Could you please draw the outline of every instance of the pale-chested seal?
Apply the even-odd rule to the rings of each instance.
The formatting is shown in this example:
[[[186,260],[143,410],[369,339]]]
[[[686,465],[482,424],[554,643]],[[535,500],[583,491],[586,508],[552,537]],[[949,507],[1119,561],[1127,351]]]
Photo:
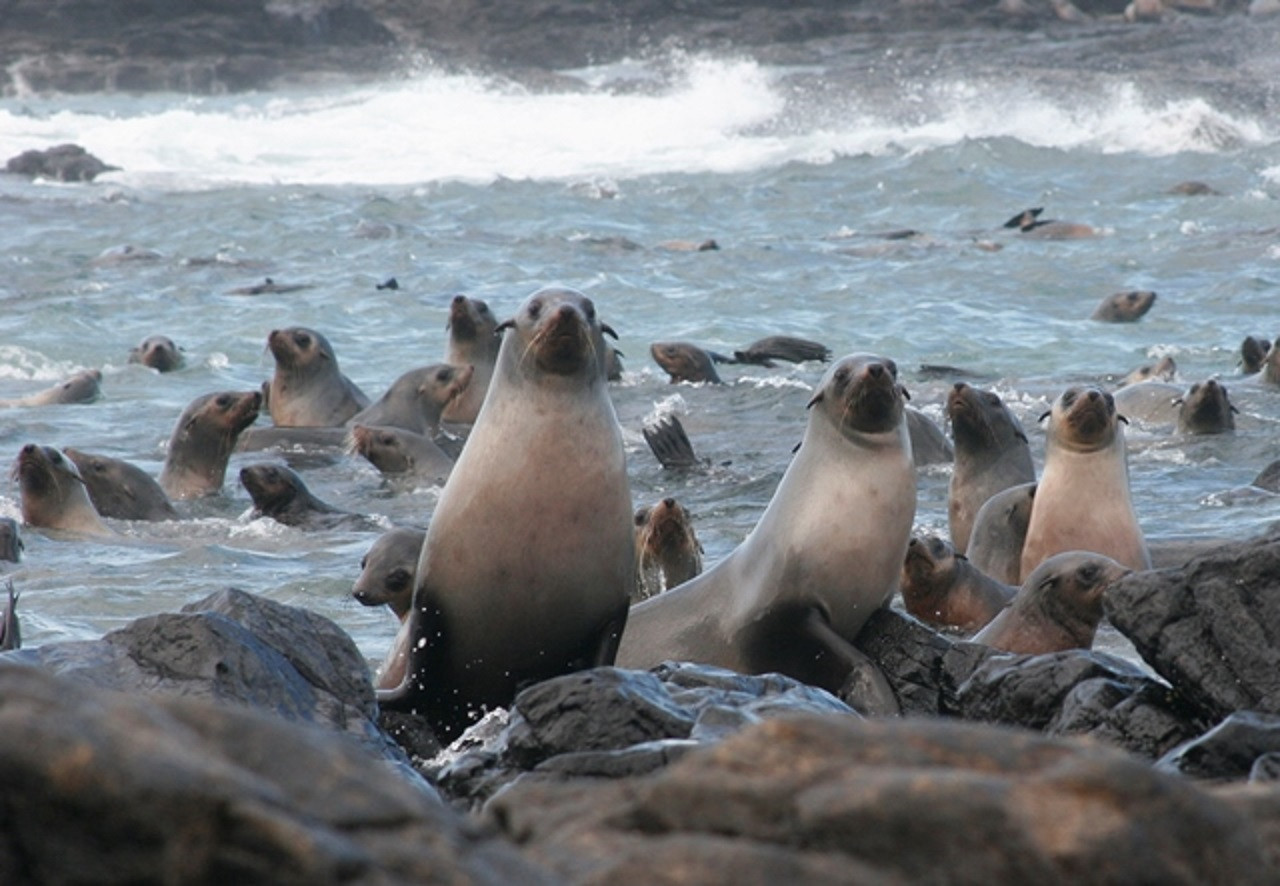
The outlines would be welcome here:
[[[1023,582],[1042,561],[1062,551],[1082,550],[1103,554],[1134,570],[1150,569],[1150,561],[1141,529],[1131,501],[1124,434],[1112,395],[1093,387],[1071,387],[1058,397],[1049,413],[1043,472],[1036,492],[1021,558],[1021,575]]]
[[[443,420],[456,424],[472,424],[476,419],[492,378],[501,341],[498,331],[498,321],[485,301],[457,294],[451,302],[449,319],[447,324],[448,342],[444,362],[460,367],[471,366],[474,373],[467,389],[444,409]]]
[[[891,598],[897,588],[916,507],[916,476],[904,414],[904,396],[893,361],[860,353],[843,358],[828,369],[812,399],[803,440],[757,526],[726,558],[690,581],[633,607],[618,656],[620,667],[647,668],[669,659],[701,662],[748,673],[780,672],[831,691],[846,689],[850,677],[872,680],[877,700],[891,710],[897,706],[882,677],[851,644],[870,614]]]
[[[122,460],[64,447],[63,453],[76,464],[95,508],[101,516],[118,519],[152,521],[164,521],[178,518],[178,513],[157,481],[140,468]]]
[[[1024,544],[1037,484],[1033,482],[1014,486],[992,496],[979,510],[974,521],[966,554],[967,559],[983,573],[1006,585],[1018,586],[1020,581],[1022,548]]]
[[[275,372],[270,382],[267,408],[275,425],[294,427],[331,427],[341,425],[370,404],[368,397],[348,378],[341,372],[333,347],[321,333],[303,326],[272,330],[266,343],[275,361]]]
[[[8,580],[6,584],[7,600],[3,613],[0,617],[0,652],[17,650],[21,648],[21,636],[20,625],[17,613],[17,604],[18,596],[15,591],[12,580]]]
[[[386,532],[377,539],[361,561],[361,572],[353,586],[353,596],[364,606],[386,605],[395,614],[401,626],[387,656],[375,675],[375,687],[379,689],[391,689],[400,685],[404,678],[408,655],[408,615],[411,609],[417,563],[425,537],[425,531],[407,528],[396,528]]]
[[[20,561],[24,546],[17,521],[9,517],[0,517],[0,560],[16,563]]]
[[[22,516],[25,523],[36,527],[99,535],[112,533],[93,506],[79,472],[74,463],[53,447],[26,443],[20,451],[12,473],[19,482]]]
[[[159,484],[171,499],[182,500],[220,492],[225,480],[225,470],[239,434],[257,419],[262,395],[257,391],[240,392],[224,391],[200,396],[191,402],[179,417],[169,440],[166,458],[159,477]]]
[[[1202,382],[1193,384],[1178,401],[1177,427],[1180,432],[1190,434],[1208,434],[1223,433],[1235,429],[1234,414],[1238,411],[1230,402],[1227,389],[1213,378]]]
[[[1096,236],[1099,232],[1088,225],[1077,223],[1054,220],[1042,220],[1038,217],[1043,211],[1043,207],[1024,210],[1004,223],[1004,228],[1016,228],[1024,236],[1040,239],[1080,239]]]
[[[1092,645],[1097,627],[1103,615],[1103,592],[1108,586],[1131,570],[1108,557],[1088,551],[1066,551],[1046,559],[1032,571],[1010,604],[973,637],[971,641],[1013,653],[1036,655],[1076,648],[1089,649]]]
[[[350,451],[365,458],[385,475],[408,476],[431,483],[444,483],[453,469],[454,460],[430,438],[400,428],[357,424],[350,430]]]
[[[723,356],[706,350],[689,342],[675,341],[653,342],[650,347],[650,353],[655,362],[668,373],[670,383],[686,382],[719,384],[723,382],[713,364],[730,362]]]
[[[701,573],[703,566],[703,548],[698,540],[688,511],[672,497],[666,497],[654,505],[638,509],[635,514],[636,535],[637,581],[633,602],[639,602],[683,583]]]
[[[1089,319],[1112,323],[1135,322],[1145,315],[1152,307],[1157,299],[1157,295],[1154,291],[1140,290],[1117,292],[1101,300]]]
[[[935,626],[955,628],[970,633],[986,625],[1013,597],[1017,589],[985,575],[945,540],[933,535],[911,538],[906,553],[901,576],[901,593],[906,610],[919,619]]]
[[[100,383],[102,378],[101,371],[93,369],[78,372],[50,387],[25,397],[0,401],[0,407],[17,407],[92,403],[101,397]]]
[[[417,584],[410,621],[411,651],[407,678],[396,690],[378,693],[383,709],[416,710],[425,716],[442,741],[449,741],[486,708],[510,703],[520,685],[573,670],[613,662],[635,578],[634,531],[622,436],[607,389],[605,332],[590,298],[570,289],[548,288],[532,293],[508,323],[490,388],[471,433],[433,514],[417,569]]]
[[[154,335],[146,338],[131,350],[128,357],[128,362],[147,366],[162,373],[174,371],[182,367],[184,363],[183,353],[170,337],[160,335]]]
[[[240,484],[250,493],[254,508],[251,518],[269,517],[285,525],[303,529],[328,529],[345,527],[372,528],[374,523],[362,515],[332,506],[315,496],[296,472],[282,465],[267,463],[258,463],[242,467],[239,473]]]
[[[966,552],[974,520],[979,510],[991,496],[1012,486],[1035,480],[1034,466],[1026,436],[1018,420],[995,391],[983,391],[958,381],[947,396],[946,413],[951,424],[955,451],[955,465],[949,485],[948,514],[950,537],[957,551]]]

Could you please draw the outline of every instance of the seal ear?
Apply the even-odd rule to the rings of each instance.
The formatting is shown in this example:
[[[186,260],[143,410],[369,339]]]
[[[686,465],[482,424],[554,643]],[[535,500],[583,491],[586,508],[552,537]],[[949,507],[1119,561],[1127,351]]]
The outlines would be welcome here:
[[[1116,417],[1118,421],[1122,422],[1126,425],[1131,424],[1125,415],[1117,413]]]
[[[899,385],[898,387],[904,399],[905,400],[910,401],[911,399],[909,392],[904,385]]]
[[[791,454],[796,454],[800,450],[802,446],[803,440],[802,440],[796,444],[791,451]]]
[[[806,403],[806,410],[812,407],[816,404],[824,399],[824,393],[821,389],[815,393],[811,399]]]
[[[601,322],[600,325],[602,333],[607,334],[616,341],[619,338],[617,334],[608,324]]]
[[[1015,431],[1015,438],[1020,440],[1025,443],[1030,443],[1024,431],[1023,432],[1020,428]]]
[[[516,323],[514,318],[505,321],[499,324],[494,331],[495,336],[499,336],[506,330],[515,327]]]
[[[1038,422],[1042,422],[1046,419],[1050,417],[1053,411],[1051,410],[1045,412],[1038,418]]]

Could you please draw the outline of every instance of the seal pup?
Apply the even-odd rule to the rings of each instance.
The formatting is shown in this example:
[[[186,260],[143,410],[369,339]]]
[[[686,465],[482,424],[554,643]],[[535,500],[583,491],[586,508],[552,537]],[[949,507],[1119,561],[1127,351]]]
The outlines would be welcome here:
[[[407,677],[397,689],[377,693],[385,710],[418,710],[445,744],[488,708],[509,704],[520,686],[578,669],[613,663],[635,579],[634,530],[623,440],[607,387],[605,334],[614,334],[600,320],[591,299],[573,289],[544,288],[527,297],[514,318],[499,326],[505,332],[489,391],[466,444],[433,513],[416,572],[416,587],[409,628],[412,642]]]
[[[446,329],[449,335],[444,362],[460,367],[471,365],[473,372],[468,388],[444,409],[442,419],[449,423],[468,425],[475,422],[492,378],[501,342],[497,319],[485,301],[458,294],[452,299]]]
[[[729,359],[719,354],[709,351],[689,342],[675,341],[653,342],[650,347],[650,353],[655,362],[668,374],[670,383],[684,382],[721,384],[722,381],[715,367],[714,363],[729,363]]]
[[[160,485],[145,471],[123,460],[84,452],[73,448],[63,447],[63,453],[75,463],[85,484],[90,498],[99,514],[105,517],[128,520],[159,521],[177,519],[179,515]]]
[[[384,533],[375,541],[361,561],[361,572],[353,586],[353,597],[364,606],[386,605],[398,619],[400,628],[384,661],[375,674],[374,682],[377,689],[393,689],[403,681],[408,657],[408,615],[411,609],[417,563],[425,537],[425,531],[408,528],[395,528]]]
[[[850,680],[869,682],[877,704],[890,711],[898,708],[884,678],[851,643],[871,613],[886,603],[896,592],[916,508],[916,474],[905,417],[905,398],[893,360],[855,353],[829,367],[811,401],[803,440],[760,520],[744,541],[719,563],[688,582],[633,607],[617,658],[620,667],[647,668],[666,660],[696,661],[747,673],[778,672],[837,693],[850,688]]]
[[[275,371],[270,383],[267,404],[273,423],[280,426],[301,427],[315,426],[330,427],[341,425],[370,404],[368,397],[340,370],[334,349],[327,339],[317,331],[302,326],[271,330],[268,336],[267,345],[275,361]]]
[[[955,453],[955,466],[949,483],[948,502],[948,518],[951,540],[957,551],[967,551],[974,520],[980,508],[993,495],[1010,487],[1035,480],[1034,466],[1027,438],[1019,422],[996,392],[977,389],[964,382],[956,382],[948,395],[945,412],[951,424]]]
[[[24,546],[17,521],[9,517],[0,517],[0,560],[16,563],[20,561]]]
[[[1106,555],[1132,570],[1150,569],[1150,560],[1130,495],[1124,434],[1112,395],[1094,387],[1072,387],[1063,392],[1042,419],[1048,418],[1044,466],[1032,508],[1021,560],[1021,577],[1023,582],[1042,561],[1062,551],[1084,550]]]
[[[0,652],[17,650],[21,648],[21,637],[20,626],[16,610],[18,597],[14,589],[12,580],[6,581],[7,601],[3,615],[0,619]]]
[[[637,567],[637,583],[632,602],[639,602],[685,582],[702,572],[704,551],[695,533],[691,517],[687,510],[672,497],[666,497],[653,506],[639,508],[635,513],[635,536]]]
[[[50,387],[25,397],[8,400],[0,400],[0,407],[17,407],[92,403],[101,397],[100,383],[102,375],[99,370],[91,369],[78,372]]]
[[[334,507],[315,496],[296,472],[282,465],[259,463],[241,467],[239,478],[242,485],[249,493],[254,505],[251,519],[265,516],[285,525],[302,529],[328,529],[344,527],[370,527],[374,524],[362,515]]]
[[[36,527],[98,535],[113,535],[93,506],[76,465],[54,447],[27,443],[20,451],[13,470],[13,476],[19,481],[22,517],[25,523]]]
[[[1252,375],[1261,371],[1266,356],[1271,347],[1271,342],[1263,338],[1250,335],[1243,340],[1240,349],[1241,357],[1240,361],[1241,373],[1245,375]]]
[[[262,396],[259,391],[238,392],[224,391],[203,395],[193,400],[180,415],[169,440],[167,453],[159,478],[159,485],[171,499],[183,500],[219,492],[223,486],[227,465],[239,434],[257,419]]]
[[[146,338],[131,350],[128,357],[128,363],[145,365],[162,373],[174,371],[182,367],[185,361],[182,351],[171,338],[161,335],[154,335]]]
[[[1011,487],[990,497],[977,512],[965,556],[981,572],[1004,584],[1016,587],[1020,583],[1021,556],[1037,485],[1033,482]]]
[[[1226,388],[1213,379],[1191,385],[1183,397],[1178,398],[1177,430],[1185,434],[1213,434],[1235,430],[1234,416],[1238,411],[1230,401]]]
[[[1108,557],[1088,551],[1068,551],[1054,555],[1038,565],[1030,574],[1008,606],[971,639],[975,642],[1012,653],[1036,655],[1076,648],[1091,649],[1097,628],[1103,616],[1103,593],[1108,586],[1133,571]]]
[[[936,536],[931,535],[923,537],[913,537],[908,544],[903,566],[900,587],[905,608],[912,615],[934,626],[955,628],[968,633],[976,631],[988,623],[1006,606],[1018,589],[983,574],[948,542]]]
[[[466,394],[475,374],[474,366],[468,365],[462,366],[440,363],[409,370],[398,377],[380,399],[354,415],[346,424],[353,427],[358,424],[396,427],[422,435],[433,435],[437,433],[444,413],[452,403]]]
[[[759,365],[770,368],[775,366],[775,360],[782,360],[794,363],[812,361],[827,362],[832,356],[829,348],[817,342],[789,336],[777,335],[761,338],[742,349],[733,351],[733,363]]]
[[[350,435],[350,451],[366,459],[385,475],[410,475],[434,483],[446,482],[455,461],[429,437],[399,428],[358,425],[353,426]]]
[[[1158,296],[1154,291],[1135,290],[1115,293],[1102,299],[1091,315],[1090,319],[1099,321],[1116,323],[1135,322],[1145,315],[1153,306]]]
[[[1042,239],[1080,239],[1096,236],[1098,232],[1093,228],[1084,224],[1045,219],[1041,221],[1039,217],[1043,211],[1043,206],[1022,211],[1004,223],[1004,228],[1016,228],[1022,235]]]

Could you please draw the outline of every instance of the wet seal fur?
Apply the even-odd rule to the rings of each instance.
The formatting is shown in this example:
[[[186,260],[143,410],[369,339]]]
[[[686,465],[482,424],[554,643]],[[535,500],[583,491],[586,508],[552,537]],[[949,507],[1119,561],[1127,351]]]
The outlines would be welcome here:
[[[946,412],[951,424],[955,451],[955,465],[949,485],[948,502],[948,517],[951,540],[957,551],[963,553],[967,550],[974,521],[980,508],[992,496],[1010,487],[1035,480],[1034,467],[1026,435],[1017,419],[995,392],[978,390],[964,382],[956,382],[948,396]]]
[[[415,710],[426,718],[443,744],[451,741],[487,708],[508,705],[521,686],[569,671],[613,663],[635,580],[634,529],[622,435],[607,388],[607,327],[600,322],[591,299],[572,289],[545,288],[527,297],[514,318],[500,326],[505,333],[490,387],[467,442],[434,511],[418,563],[412,613],[409,617],[410,655],[407,677],[397,689],[377,693],[383,710]]]
[[[686,509],[673,498],[667,497],[652,506],[638,509],[635,514],[636,533],[637,585],[632,602],[639,602],[685,582],[701,573],[703,568],[703,549],[695,533],[691,517]]]
[[[109,535],[114,533],[102,520],[89,498],[85,484],[75,464],[54,447],[27,443],[20,451],[13,472],[19,482],[22,515],[24,522],[30,526],[96,535]]]
[[[63,453],[76,464],[95,508],[101,516],[117,519],[151,521],[165,521],[179,518],[178,513],[157,481],[140,468],[122,460],[65,447]]]
[[[901,583],[901,593],[906,610],[915,617],[935,626],[953,628],[969,633],[979,630],[994,618],[1015,595],[1017,588],[998,581],[982,573],[948,542],[936,536],[912,537],[909,543],[904,561]]]
[[[1018,586],[1020,582],[1021,556],[1037,485],[1033,482],[1011,487],[990,497],[979,510],[975,518],[966,553],[967,559],[984,574],[1006,585]]]
[[[285,466],[268,463],[258,463],[242,467],[239,473],[240,484],[250,493],[254,508],[251,518],[269,517],[282,524],[300,529],[373,528],[374,524],[364,516],[332,506],[315,496],[296,472]]]
[[[145,365],[162,373],[174,371],[182,367],[185,361],[181,350],[172,339],[162,335],[154,335],[146,338],[129,352],[128,363]]]
[[[167,454],[158,482],[171,499],[183,500],[216,493],[222,489],[229,460],[240,433],[258,418],[262,397],[259,391],[240,392],[225,391],[202,395],[191,402],[180,416],[170,437]]]
[[[1097,321],[1117,323],[1135,322],[1145,315],[1153,306],[1157,299],[1157,293],[1147,290],[1136,290],[1119,292],[1106,297],[1098,304],[1090,318]]]
[[[485,301],[458,294],[451,300],[449,319],[446,326],[448,334],[445,362],[458,367],[472,366],[473,373],[469,385],[461,395],[446,406],[442,418],[447,422],[457,424],[473,424],[478,414],[490,384],[501,343],[497,319]]]
[[[1150,569],[1150,559],[1130,496],[1124,432],[1112,395],[1094,387],[1071,387],[1058,397],[1047,416],[1045,462],[1034,500],[1021,559],[1021,576],[1024,581],[1042,561],[1063,551],[1082,550],[1103,554],[1134,570]]]
[[[384,661],[375,674],[375,688],[392,690],[404,680],[408,658],[408,615],[411,610],[417,563],[425,538],[425,531],[411,528],[396,528],[386,532],[375,541],[361,561],[361,572],[353,586],[352,595],[364,606],[386,605],[398,619],[400,627]]]
[[[1216,434],[1235,430],[1234,415],[1239,411],[1231,403],[1226,388],[1214,379],[1209,379],[1203,382],[1194,383],[1178,401],[1177,428],[1183,434]]]
[[[332,427],[341,425],[371,404],[370,400],[340,369],[334,349],[325,336],[315,330],[304,327],[271,330],[266,343],[275,361],[275,371],[269,385],[267,407],[274,425],[290,427]]]
[[[103,375],[98,369],[82,370],[48,388],[22,398],[7,400],[0,400],[0,407],[18,407],[66,404],[81,404],[94,402],[101,397],[100,383]]]
[[[893,711],[897,706],[881,675],[851,643],[871,613],[889,600],[897,589],[916,508],[916,476],[904,411],[905,396],[893,361],[865,354],[844,357],[828,369],[811,401],[803,440],[759,522],[745,540],[724,559],[693,580],[633,607],[617,660],[622,667],[647,668],[666,660],[686,660],[726,667],[744,673],[778,672],[837,693],[853,689],[852,682],[866,685],[879,708]]]

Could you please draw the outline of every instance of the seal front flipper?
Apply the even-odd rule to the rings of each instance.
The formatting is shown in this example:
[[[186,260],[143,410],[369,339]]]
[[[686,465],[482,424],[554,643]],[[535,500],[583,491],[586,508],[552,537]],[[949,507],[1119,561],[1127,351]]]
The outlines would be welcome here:
[[[644,437],[651,450],[663,468],[678,469],[704,466],[704,462],[697,457],[687,434],[678,418],[674,414],[665,416],[652,424],[646,424],[643,428]]]
[[[0,620],[0,652],[16,650],[21,647],[20,628],[16,611],[16,607],[18,596],[15,592],[12,580],[6,581],[8,598],[3,616]]]
[[[832,677],[840,677],[834,687],[823,685],[864,716],[896,716],[901,714],[901,706],[887,679],[875,663],[834,630],[819,610],[810,609],[802,625],[803,631],[811,644],[816,645],[825,661],[825,668]]]

